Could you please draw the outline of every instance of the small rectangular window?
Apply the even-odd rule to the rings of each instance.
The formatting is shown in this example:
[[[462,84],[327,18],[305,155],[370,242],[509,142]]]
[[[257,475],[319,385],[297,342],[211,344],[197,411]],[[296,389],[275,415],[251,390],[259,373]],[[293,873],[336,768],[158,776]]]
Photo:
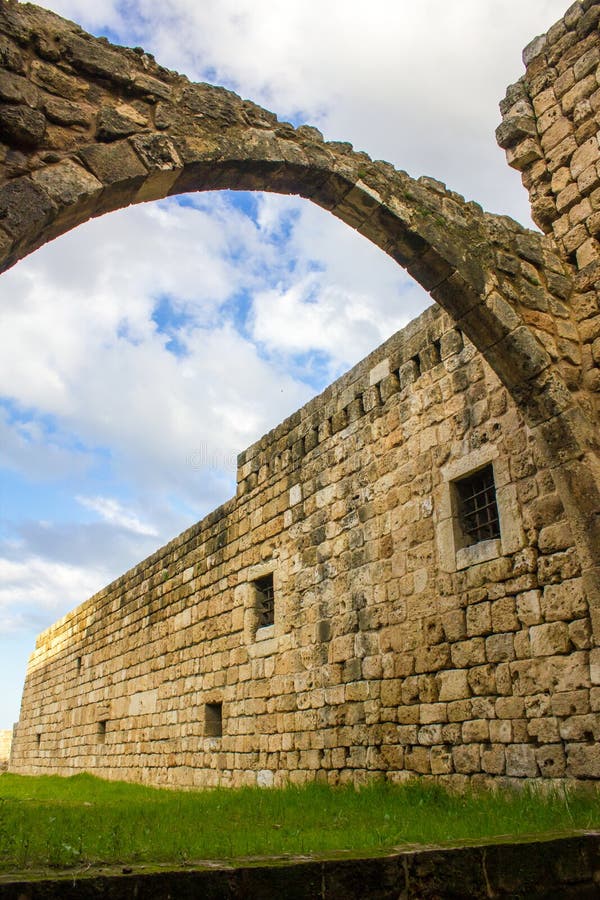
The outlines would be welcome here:
[[[256,597],[258,616],[258,627],[260,628],[269,626],[274,624],[274,595],[273,574],[270,573],[254,581],[254,585],[256,592]]]
[[[205,707],[205,714],[204,733],[206,737],[221,737],[223,733],[222,703],[207,703]]]
[[[78,676],[81,673],[82,665],[82,658],[83,657],[80,656],[76,657],[76,672]]]
[[[105,744],[106,738],[107,724],[108,724],[107,720],[102,720],[98,722],[98,727],[97,736],[99,744]]]
[[[465,547],[484,541],[500,538],[500,528],[493,469],[491,464],[455,482],[458,500],[458,516],[461,529],[465,539]]]
[[[38,748],[40,748],[41,744],[42,734],[41,732],[37,732],[36,735],[36,743]]]

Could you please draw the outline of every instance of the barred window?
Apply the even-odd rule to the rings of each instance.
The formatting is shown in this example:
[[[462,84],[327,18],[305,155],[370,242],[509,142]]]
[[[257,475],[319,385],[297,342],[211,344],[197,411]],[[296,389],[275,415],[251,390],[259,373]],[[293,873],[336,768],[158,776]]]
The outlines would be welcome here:
[[[500,537],[500,528],[493,469],[491,464],[455,482],[458,498],[458,513],[460,525],[465,538],[466,546]]]
[[[270,573],[254,581],[254,586],[256,591],[256,595],[258,616],[258,628],[274,625],[274,595],[273,574]]]

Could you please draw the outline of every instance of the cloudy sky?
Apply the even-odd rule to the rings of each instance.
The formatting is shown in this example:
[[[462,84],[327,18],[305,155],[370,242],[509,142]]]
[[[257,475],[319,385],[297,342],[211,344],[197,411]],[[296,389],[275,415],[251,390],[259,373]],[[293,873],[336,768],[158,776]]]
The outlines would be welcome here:
[[[26,661],[37,632],[233,494],[236,455],[427,306],[429,299],[385,255],[331,216],[297,198],[224,192],[192,195],[122,211],[80,227],[17,265],[0,280],[0,681],[0,729],[17,720]],[[161,63],[193,78],[224,85],[274,111],[284,120],[317,125],[328,139],[343,140],[412,174],[430,174],[492,211],[506,213],[529,225],[527,199],[518,175],[508,169],[493,137],[505,88],[522,74],[521,49],[563,15],[568,0],[370,0],[130,0],[50,0],[41,4],[120,44],[144,46]]]

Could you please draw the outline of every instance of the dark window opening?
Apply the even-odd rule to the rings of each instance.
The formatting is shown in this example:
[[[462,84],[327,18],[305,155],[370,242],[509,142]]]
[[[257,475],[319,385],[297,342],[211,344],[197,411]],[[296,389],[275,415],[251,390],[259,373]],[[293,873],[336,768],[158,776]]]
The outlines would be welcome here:
[[[76,671],[78,675],[80,674],[82,667],[82,658],[83,657],[80,656],[76,657]]]
[[[98,743],[103,744],[106,742],[107,720],[102,720],[98,722],[98,729],[97,733]]]
[[[256,591],[258,618],[258,628],[269,626],[274,624],[274,595],[273,574],[271,573],[258,579],[254,583]]]
[[[483,541],[495,539],[500,537],[500,527],[493,470],[491,464],[455,482],[458,498],[459,507],[458,512],[461,529],[465,537],[467,546]]]
[[[42,734],[43,733],[40,732],[36,733],[36,742],[38,749],[41,745],[41,742]]]
[[[206,737],[221,737],[223,733],[222,710],[222,703],[207,703],[205,707],[205,725],[204,732]]]

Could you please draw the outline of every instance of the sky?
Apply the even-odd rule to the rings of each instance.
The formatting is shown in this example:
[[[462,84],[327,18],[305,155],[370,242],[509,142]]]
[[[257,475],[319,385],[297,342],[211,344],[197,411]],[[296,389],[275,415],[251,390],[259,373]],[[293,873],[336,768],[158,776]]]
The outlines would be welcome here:
[[[0,730],[17,721],[26,663],[37,633],[234,494],[236,456],[424,309],[431,301],[393,261],[336,218],[300,198],[223,191],[182,196],[113,213],[79,227],[18,264],[0,279],[0,684]],[[221,84],[277,113],[281,120],[316,125],[328,140],[343,140],[416,176],[429,174],[493,212],[508,214],[531,227],[526,193],[495,142],[499,102],[508,86],[522,75],[521,48],[564,15],[567,0],[370,0],[285,0],[49,0],[40,4],[115,42],[145,48],[162,64],[195,80]]]

